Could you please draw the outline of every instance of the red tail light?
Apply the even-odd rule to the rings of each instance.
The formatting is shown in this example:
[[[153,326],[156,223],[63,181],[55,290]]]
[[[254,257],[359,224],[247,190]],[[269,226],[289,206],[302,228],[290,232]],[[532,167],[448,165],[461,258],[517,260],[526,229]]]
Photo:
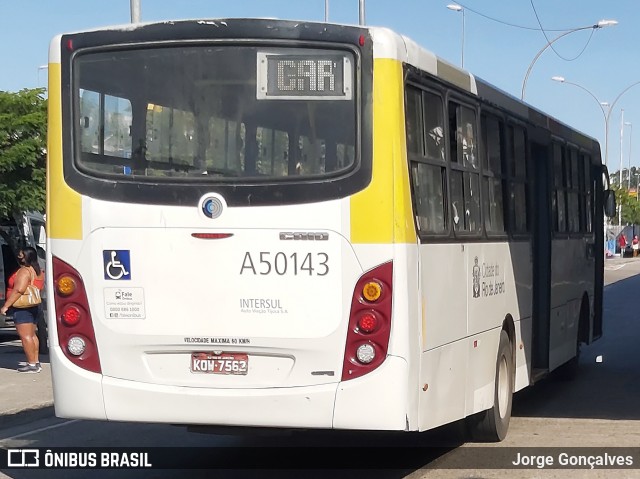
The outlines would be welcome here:
[[[353,293],[343,366],[342,377],[343,381],[359,377],[372,371],[381,365],[387,354],[391,325],[392,285],[393,263],[388,262],[367,272],[358,280]]]
[[[233,234],[231,233],[192,233],[191,236],[198,239],[223,239],[228,238],[233,236]]]
[[[91,372],[102,373],[91,315],[84,284],[78,271],[57,257],[53,257],[54,297],[58,340],[61,348],[66,357],[75,365]]]
[[[375,312],[371,311],[367,311],[358,318],[357,324],[358,330],[368,334],[374,332],[377,326],[378,322],[377,316],[376,316]]]
[[[76,305],[70,304],[65,307],[61,315],[61,320],[65,325],[70,327],[75,325],[81,320],[82,316],[80,309]]]

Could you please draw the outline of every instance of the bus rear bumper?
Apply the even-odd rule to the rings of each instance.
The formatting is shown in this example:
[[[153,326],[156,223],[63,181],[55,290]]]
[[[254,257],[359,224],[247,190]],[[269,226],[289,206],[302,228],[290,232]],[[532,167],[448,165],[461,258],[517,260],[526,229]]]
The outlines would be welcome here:
[[[201,425],[300,428],[330,428],[332,422],[333,406],[337,384],[292,388],[236,389],[212,389],[148,384],[106,377],[102,380],[106,411],[108,420]]]
[[[407,426],[407,365],[405,359],[389,356],[378,369],[360,378],[344,382],[304,387],[249,389],[216,389],[150,384],[108,377],[82,370],[71,364],[57,347],[52,352],[52,372],[55,389],[59,393],[54,399],[56,416],[70,418],[193,425],[288,428],[388,430],[405,430]]]

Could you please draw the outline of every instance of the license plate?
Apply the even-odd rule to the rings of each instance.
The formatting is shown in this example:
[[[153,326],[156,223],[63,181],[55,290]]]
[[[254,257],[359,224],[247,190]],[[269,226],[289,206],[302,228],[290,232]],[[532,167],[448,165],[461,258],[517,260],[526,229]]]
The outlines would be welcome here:
[[[246,375],[248,372],[248,354],[225,353],[221,354],[207,353],[192,353],[191,358],[191,372],[196,373],[205,373],[229,375]]]

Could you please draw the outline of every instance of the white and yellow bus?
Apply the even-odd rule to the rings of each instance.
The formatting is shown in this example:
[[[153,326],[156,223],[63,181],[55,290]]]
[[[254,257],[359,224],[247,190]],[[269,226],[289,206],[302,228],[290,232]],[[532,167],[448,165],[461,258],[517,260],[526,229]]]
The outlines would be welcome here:
[[[502,440],[507,432],[513,394],[559,366],[575,364],[580,345],[602,335],[603,211],[612,194],[602,186],[603,167],[597,142],[442,60],[405,37],[387,29],[264,19],[228,19],[131,25],[60,35],[51,42],[49,67],[48,264],[50,344],[56,414],[61,417],[193,425],[421,431],[466,418],[475,439]]]

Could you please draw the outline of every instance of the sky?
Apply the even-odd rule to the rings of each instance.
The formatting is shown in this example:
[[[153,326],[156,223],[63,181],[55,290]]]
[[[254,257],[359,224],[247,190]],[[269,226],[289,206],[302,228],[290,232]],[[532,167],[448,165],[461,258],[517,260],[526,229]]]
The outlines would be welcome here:
[[[464,69],[520,99],[527,70],[531,67],[525,90],[525,100],[533,106],[601,141],[604,162],[606,120],[608,115],[608,165],[611,172],[630,166],[640,166],[640,83],[640,63],[637,52],[640,47],[640,11],[637,0],[619,0],[612,2],[597,0],[462,0],[463,12],[447,9],[454,0],[364,0],[366,25],[388,27],[411,38],[446,61],[460,66],[464,56]],[[0,90],[9,91],[46,86],[48,45],[51,39],[56,34],[131,22],[130,0],[0,0]],[[140,0],[142,22],[195,18],[270,17],[294,20],[324,21],[326,0]],[[330,22],[358,24],[360,0],[328,0],[328,17]],[[599,29],[577,29],[593,25],[602,19],[618,20],[618,25]],[[564,76],[566,83],[551,81],[552,76]],[[614,107],[601,107],[600,102],[606,102]]]

